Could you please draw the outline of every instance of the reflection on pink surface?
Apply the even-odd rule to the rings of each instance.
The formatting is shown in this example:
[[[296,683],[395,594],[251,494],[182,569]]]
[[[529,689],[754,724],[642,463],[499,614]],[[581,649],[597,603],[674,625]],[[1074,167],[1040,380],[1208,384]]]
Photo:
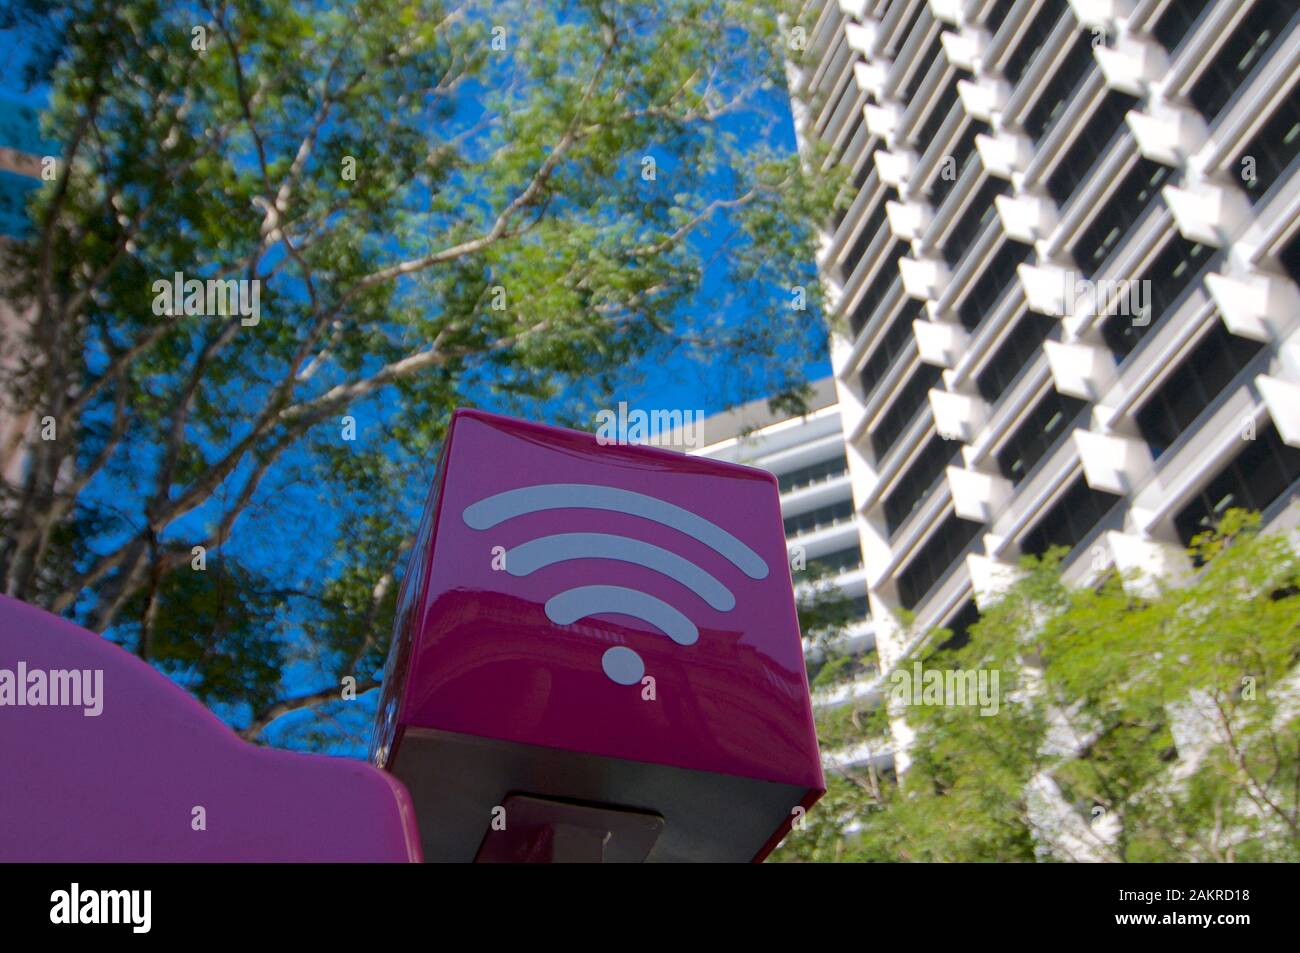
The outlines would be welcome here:
[[[419,861],[419,843],[409,799],[402,783],[362,762],[259,748],[242,741],[196,700],[136,657],[70,622],[11,599],[0,597],[0,826],[0,861]],[[74,680],[90,688],[94,704],[52,705],[50,672],[91,673],[87,678],[59,677],[60,700],[69,701]],[[40,699],[31,686],[44,681],[44,704],[19,706],[8,694],[20,669],[27,673],[27,700]],[[207,830],[195,830],[196,808],[201,808]]]

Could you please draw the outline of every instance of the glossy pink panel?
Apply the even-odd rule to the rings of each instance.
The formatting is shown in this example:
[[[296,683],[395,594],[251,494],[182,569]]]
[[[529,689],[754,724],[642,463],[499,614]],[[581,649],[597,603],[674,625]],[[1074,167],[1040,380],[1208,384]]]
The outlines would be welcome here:
[[[192,697],[140,659],[74,623],[0,595],[0,861],[419,861],[419,838],[409,797],[401,782],[363,762],[260,748],[244,742]],[[79,704],[51,704],[50,673],[77,673]],[[72,674],[59,676],[59,701],[72,700]],[[194,808],[203,807],[205,830],[194,830]],[[21,700],[40,704],[17,704],[20,681],[26,690]]]
[[[823,789],[775,479],[766,472],[653,448],[599,444],[595,436],[473,411],[457,412],[440,470],[408,588],[410,644],[397,653],[385,687],[392,719],[380,729],[379,754],[406,727],[422,727]],[[647,701],[638,666],[652,679],[655,698]]]

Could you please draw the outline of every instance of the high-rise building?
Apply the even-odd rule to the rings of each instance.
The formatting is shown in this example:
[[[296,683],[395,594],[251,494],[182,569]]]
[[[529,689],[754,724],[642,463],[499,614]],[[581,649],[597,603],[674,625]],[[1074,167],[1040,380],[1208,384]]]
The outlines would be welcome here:
[[[1266,526],[1294,525],[1300,465],[1300,6],[1274,0],[810,0],[802,16],[809,65],[790,68],[791,87],[812,97],[794,110],[802,150],[823,142],[849,182],[843,205],[826,224],[818,264],[842,329],[834,338],[832,358],[879,662],[885,672],[908,656],[915,633],[941,624],[961,632],[1014,570],[1018,557],[1064,545],[1066,579],[1077,581],[1114,569],[1187,569],[1183,545],[1230,506],[1262,511]],[[895,621],[899,608],[915,614],[914,629]],[[895,719],[894,741],[905,747],[908,728]]]
[[[851,702],[866,705],[878,700],[873,627],[867,613],[867,588],[834,381],[828,377],[813,383],[807,415],[795,416],[771,412],[765,400],[758,400],[702,420],[695,434],[689,452],[764,469],[776,475],[796,592],[806,599],[819,587],[830,599],[847,601],[853,619],[829,645],[815,644],[805,637],[805,649],[813,674],[837,656],[836,677],[826,688],[814,691],[814,704],[821,715]],[[823,751],[827,769],[860,767],[870,760],[880,769],[892,768],[892,752],[886,738],[864,738],[859,742]]]

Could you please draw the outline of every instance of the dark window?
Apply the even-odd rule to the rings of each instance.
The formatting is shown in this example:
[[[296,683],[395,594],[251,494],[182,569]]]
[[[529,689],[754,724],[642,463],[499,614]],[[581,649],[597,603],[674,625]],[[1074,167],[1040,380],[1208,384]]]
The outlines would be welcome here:
[[[833,215],[831,231],[834,232],[838,231],[852,204],[856,200],[857,189],[841,192],[841,199],[843,204],[836,207]]]
[[[1000,471],[1010,482],[1018,484],[1067,432],[1086,406],[1084,402],[1051,389],[1039,402],[997,455]]]
[[[935,434],[929,441],[883,504],[883,509],[888,533],[892,535],[927,496],[928,492],[945,471],[946,467],[953,463],[961,448]]]
[[[853,517],[853,505],[851,500],[845,500],[840,502],[788,517],[783,520],[784,532],[786,536],[808,533],[840,523]]]
[[[814,48],[812,59],[817,62],[833,59],[837,55],[841,48],[847,45],[847,35],[842,30],[836,30],[830,33],[824,44],[819,44]],[[827,79],[824,75],[823,82]]]
[[[1025,120],[1024,128],[1036,140],[1040,140],[1046,130],[1064,110],[1072,95],[1089,71],[1094,61],[1090,36],[1085,33],[1078,33],[1069,51]]]
[[[905,105],[909,104],[917,89],[929,70],[939,52],[942,31],[937,31],[924,52],[915,60],[918,64],[915,68],[904,89],[899,92],[898,99]]]
[[[850,321],[855,335],[859,333],[876,309],[884,299],[894,283],[901,280],[897,263],[907,250],[906,244],[897,240],[886,254],[882,263],[870,285],[866,289],[856,308]]]
[[[847,149],[852,143],[865,122],[865,115],[861,106],[854,110],[855,116],[848,133],[843,140],[843,149]]]
[[[947,640],[938,646],[938,650],[955,650],[963,647],[970,642],[969,629],[979,620],[980,616],[977,606],[973,599],[968,599],[961,608],[944,626],[951,634]]]
[[[963,215],[944,241],[942,248],[943,257],[950,267],[954,267],[980,234],[989,221],[997,214],[993,201],[994,197],[1007,193],[1009,184],[1003,180],[988,175],[985,182],[969,203]]]
[[[946,200],[956,182],[961,178],[970,164],[978,159],[975,137],[981,133],[987,132],[989,127],[981,121],[973,120],[968,123],[965,131],[951,154],[952,162],[941,160],[928,188],[931,203],[936,209]]]
[[[1016,285],[1017,266],[1026,260],[1030,251],[1030,247],[1007,239],[1001,249],[985,267],[979,279],[966,295],[958,310],[958,318],[967,330],[974,330],[991,311],[1009,287]]]
[[[1208,5],[1210,0],[1171,0],[1161,14],[1153,30],[1154,34],[1166,49],[1172,52],[1178,47],[1192,25]]]
[[[1294,4],[1270,0],[1257,0],[1220,49],[1191,90],[1190,98],[1207,119],[1212,123],[1296,11]]]
[[[990,34],[995,34],[1014,5],[1015,0],[998,0],[989,10],[984,21],[985,27]]]
[[[851,206],[856,199],[868,174],[873,167],[873,162],[870,155],[865,158],[860,175],[860,181],[856,177],[851,186],[846,184],[841,196],[843,204],[835,209],[834,213],[832,231],[838,231]],[[859,108],[857,117],[852,130],[845,141],[845,148],[849,147],[863,122],[863,114]]]
[[[834,214],[832,231],[836,231],[840,228],[852,205],[861,191],[874,166],[873,156],[879,143],[868,150],[863,158],[862,163],[850,184],[846,184],[845,188],[839,198],[844,204],[836,207]]]
[[[1297,284],[1300,284],[1300,232],[1279,252],[1279,260],[1283,268]]]
[[[892,362],[914,338],[912,324],[919,314],[922,307],[921,302],[910,298],[908,304],[894,317],[862,369],[859,377],[864,393],[870,393],[883,376]]]
[[[1189,241],[1175,234],[1170,246],[1165,249],[1149,268],[1146,275],[1151,279],[1151,310],[1156,318],[1170,308],[1198,275],[1211,256],[1213,250],[1206,246]]]
[[[896,42],[891,46],[890,51],[891,56],[896,56],[898,52],[906,42],[927,6],[927,2],[919,2],[915,6],[906,26],[896,34]]]
[[[850,54],[849,69],[845,70],[844,81],[844,88],[835,102],[835,108],[826,115],[829,123],[846,103],[854,103],[863,92],[858,87],[858,83],[853,77],[853,63],[862,60],[855,52]],[[862,109],[858,109],[858,116],[862,116]]]
[[[1092,489],[1080,476],[1065,494],[1035,525],[1021,541],[1022,552],[1029,555],[1041,555],[1054,546],[1063,546],[1072,550],[1081,542],[1113,506],[1120,497]]]
[[[905,385],[898,391],[888,409],[871,435],[872,448],[878,460],[883,458],[901,434],[906,426],[928,402],[928,391],[939,383],[941,373],[940,368],[923,363]]]
[[[1258,432],[1255,439],[1246,443],[1246,448],[1230,463],[1210,480],[1206,487],[1174,517],[1175,527],[1184,544],[1188,546],[1195,535],[1213,526],[1229,508],[1263,511],[1275,502],[1300,476],[1300,450],[1283,443],[1273,425],[1269,424]]]
[[[1029,64],[1042,47],[1055,27],[1059,17],[1059,10],[1052,2],[1041,5],[1026,29],[1015,44],[1012,53],[1003,66],[1003,74],[1013,86],[1021,79]]]
[[[1300,152],[1300,92],[1294,91],[1283,100],[1274,114],[1247,146],[1237,163],[1236,173],[1242,177],[1243,186],[1253,205],[1269,190]],[[1246,178],[1247,164],[1241,160],[1249,160],[1253,176]]]
[[[852,547],[809,559],[806,564],[807,570],[823,570],[832,574],[836,574],[861,567],[863,563],[860,547],[856,544]]]
[[[1161,455],[1232,380],[1263,348],[1263,344],[1228,333],[1221,321],[1216,320],[1213,326],[1178,369],[1171,374],[1161,387],[1136,414],[1136,422],[1155,456]]]
[[[904,609],[912,610],[929,591],[946,573],[982,530],[983,524],[962,519],[952,514],[922,547],[899,575],[898,580],[899,598]]]
[[[1119,360],[1126,358],[1152,329],[1157,327],[1170,308],[1198,275],[1210,258],[1212,250],[1205,246],[1190,242],[1178,235],[1174,235],[1139,280],[1149,282],[1149,300],[1145,314],[1146,324],[1135,323],[1135,315],[1116,313],[1105,319],[1101,327],[1103,338]]]
[[[876,140],[867,153],[853,180],[856,191],[860,191],[874,169],[875,168],[874,155],[880,145],[879,140]]]
[[[861,92],[852,77],[851,69],[845,76],[847,83],[834,98],[833,105],[829,100],[826,106],[826,111],[818,118],[828,123],[843,104],[846,98],[856,98]]]
[[[1076,241],[1071,250],[1076,262],[1086,275],[1091,276],[1155,198],[1171,173],[1168,167],[1140,157],[1135,166],[1122,181],[1103,209]]]
[[[927,149],[941,125],[945,121],[957,100],[958,95],[956,78],[952,78],[949,82],[943,98],[933,106],[923,126],[913,140],[920,152]]]
[[[785,493],[833,479],[847,472],[847,461],[844,455],[791,471],[778,477],[779,492]]]
[[[876,209],[868,220],[864,223],[855,240],[840,266],[841,280],[846,281],[860,262],[868,247],[886,224],[886,215],[885,202],[882,196]]]
[[[982,397],[990,403],[995,402],[1018,376],[1035,358],[1043,342],[1051,332],[1056,322],[1032,313],[1025,313],[1020,319],[986,366],[977,376],[976,385]]]
[[[1047,181],[1047,189],[1059,207],[1064,207],[1082,180],[1095,166],[1123,124],[1125,114],[1138,102],[1134,98],[1111,90],[1105,97]]]

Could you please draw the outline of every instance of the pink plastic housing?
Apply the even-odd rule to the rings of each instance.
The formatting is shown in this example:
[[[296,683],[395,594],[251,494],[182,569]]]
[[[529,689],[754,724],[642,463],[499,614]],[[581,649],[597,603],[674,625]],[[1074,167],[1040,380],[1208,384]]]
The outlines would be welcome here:
[[[412,804],[401,782],[363,762],[260,748],[244,742],[190,695],[138,658],[73,623],[17,601],[0,596],[0,857],[0,861],[419,861],[421,857]],[[51,673],[99,673],[98,715],[88,715],[86,703],[52,705]],[[60,701],[71,701],[72,676],[58,675]],[[23,700],[43,703],[15,705],[18,672],[25,672]]]
[[[764,471],[645,446],[605,445],[591,434],[544,426],[477,411],[456,412],[403,586],[373,752],[375,762],[395,772],[412,790],[428,859],[470,859],[489,828],[490,813],[510,792],[599,803],[660,813],[667,822],[661,847],[649,859],[762,859],[824,790],[775,478]]]

